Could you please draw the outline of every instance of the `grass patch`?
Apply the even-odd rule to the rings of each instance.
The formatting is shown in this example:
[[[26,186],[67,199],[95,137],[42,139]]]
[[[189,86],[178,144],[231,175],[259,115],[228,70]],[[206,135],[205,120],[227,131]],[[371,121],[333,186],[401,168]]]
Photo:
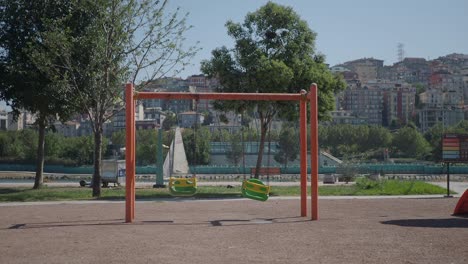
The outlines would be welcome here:
[[[372,181],[365,178],[358,178],[355,184],[322,186],[319,187],[319,195],[323,196],[372,195],[411,195],[446,194],[446,189],[441,187],[429,184],[422,181],[402,181],[394,180]],[[92,196],[92,191],[90,188],[74,187],[46,187],[36,190],[21,187],[15,188],[0,188],[0,202],[53,201],[80,200],[96,200]],[[241,198],[241,192],[240,186],[236,186],[232,188],[227,188],[223,186],[200,186],[193,198]],[[136,198],[141,200],[145,199],[168,198],[172,197],[167,189],[139,188],[136,191]],[[120,187],[116,188],[102,188],[100,200],[124,200],[125,196],[125,188]],[[296,196],[300,195],[300,188],[296,186],[272,186],[270,196]],[[310,187],[307,192],[310,194]]]

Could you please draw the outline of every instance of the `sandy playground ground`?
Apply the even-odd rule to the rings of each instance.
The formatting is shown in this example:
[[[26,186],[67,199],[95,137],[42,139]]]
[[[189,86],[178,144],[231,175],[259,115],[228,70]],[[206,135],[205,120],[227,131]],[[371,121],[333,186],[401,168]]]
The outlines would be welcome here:
[[[15,204],[0,204],[0,263],[255,263],[468,263],[468,218],[451,216],[458,198],[406,199],[320,199],[320,221],[312,221],[299,215],[299,199],[271,199],[264,203],[250,200],[196,200],[176,199],[172,201],[137,201],[135,223],[124,224],[125,203],[121,202],[69,202]]]

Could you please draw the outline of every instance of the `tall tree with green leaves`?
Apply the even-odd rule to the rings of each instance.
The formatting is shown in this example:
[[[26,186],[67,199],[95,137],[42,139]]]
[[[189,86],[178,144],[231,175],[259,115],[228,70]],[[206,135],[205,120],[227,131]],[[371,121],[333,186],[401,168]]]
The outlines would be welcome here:
[[[334,108],[334,94],[345,87],[340,78],[331,74],[324,62],[324,56],[315,53],[315,41],[316,35],[291,7],[287,7],[269,2],[256,11],[247,14],[242,24],[229,21],[226,24],[228,35],[234,39],[235,47],[231,49],[224,47],[218,48],[212,51],[212,59],[202,62],[202,71],[210,77],[217,77],[220,82],[218,92],[276,93],[297,93],[302,89],[308,89],[312,82],[317,83],[319,88],[319,110],[321,118],[325,117],[327,112]],[[254,104],[248,102],[234,101],[219,101],[215,103],[215,107],[220,110],[241,112],[255,110],[260,121],[260,149],[264,148],[265,140],[269,126],[274,117],[278,114],[292,118],[297,118],[297,105],[283,102],[258,102]],[[260,150],[257,161],[257,173],[262,163],[263,152]]]
[[[186,15],[181,16],[178,9],[173,12],[168,11],[168,1],[144,0],[139,1],[127,0],[107,0],[85,1],[74,0],[72,8],[74,12],[69,16],[52,24],[46,35],[46,41],[50,44],[48,49],[41,50],[36,56],[48,59],[57,63],[44,66],[43,71],[53,75],[59,75],[68,85],[69,91],[73,93],[76,100],[76,107],[88,115],[93,130],[95,147],[94,154],[93,193],[94,198],[100,196],[101,166],[104,123],[124,108],[123,93],[123,86],[126,81],[130,81],[134,83],[138,80],[146,80],[137,86],[139,90],[151,81],[167,74],[175,74],[186,65],[196,50],[194,47],[183,48],[184,35],[190,27],[186,25]],[[61,30],[60,25],[67,25],[67,30]]]
[[[41,66],[48,63],[56,63],[52,60],[45,60],[39,57],[35,57],[34,48],[48,48],[44,33],[49,29],[50,21],[59,21],[70,14],[71,0],[38,1],[20,0],[2,0],[0,6],[0,76],[0,98],[6,101],[11,106],[16,118],[23,109],[36,115],[36,123],[39,133],[37,144],[36,163],[36,175],[33,189],[41,188],[43,181],[44,155],[46,130],[57,117],[65,121],[75,110],[70,103],[71,98],[62,79],[55,75],[47,74],[42,71]],[[59,30],[65,30],[65,26],[61,25]]]

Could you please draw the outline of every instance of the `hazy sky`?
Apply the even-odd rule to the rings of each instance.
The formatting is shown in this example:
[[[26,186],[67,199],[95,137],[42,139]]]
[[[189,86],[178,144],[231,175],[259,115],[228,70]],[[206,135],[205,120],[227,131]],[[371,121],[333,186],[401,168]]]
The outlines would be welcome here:
[[[304,20],[308,22],[310,28],[317,33],[316,45],[317,51],[325,55],[327,63],[333,65],[347,61],[367,57],[371,57],[384,60],[385,65],[390,65],[397,61],[397,43],[404,43],[405,56],[432,59],[455,52],[468,54],[468,0],[320,0],[278,0],[273,2],[292,7],[300,16]],[[227,36],[225,25],[226,21],[242,22],[248,12],[254,12],[268,0],[170,0],[170,10],[180,7],[182,12],[189,12],[188,23],[194,27],[186,34],[188,46],[199,41],[202,49],[192,61],[193,65],[188,68],[179,76],[185,78],[190,75],[200,73],[200,62],[210,58],[212,49],[222,46],[233,47],[233,40]],[[5,103],[0,103],[2,109]]]
[[[317,33],[316,46],[318,52],[325,54],[327,63],[333,65],[347,61],[367,57],[371,57],[384,60],[385,65],[390,65],[397,61],[397,43],[403,43],[406,57],[420,57],[428,59],[432,59],[455,52],[468,54],[468,0],[390,0],[330,0],[326,1],[304,0],[277,0],[273,2],[292,7],[302,19],[307,21],[310,28]],[[233,40],[227,36],[225,25],[226,21],[242,22],[248,12],[254,12],[268,0],[170,0],[170,8],[180,7],[183,12],[189,12],[188,23],[194,27],[187,35],[187,44],[199,41],[202,49],[193,60],[194,65],[186,69],[180,77],[184,78],[192,74],[200,73],[200,61],[210,58],[212,49],[222,46],[233,47]]]

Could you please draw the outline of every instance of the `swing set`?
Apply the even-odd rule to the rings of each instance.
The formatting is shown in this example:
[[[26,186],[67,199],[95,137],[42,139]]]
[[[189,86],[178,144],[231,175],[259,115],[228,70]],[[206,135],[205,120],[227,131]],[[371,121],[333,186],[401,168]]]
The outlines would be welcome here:
[[[318,148],[318,90],[316,84],[312,84],[310,88],[310,92],[303,90],[296,94],[276,93],[190,93],[168,92],[135,92],[133,84],[127,83],[125,92],[126,108],[126,186],[125,221],[130,224],[135,218],[135,160],[136,153],[135,144],[136,140],[135,125],[135,101],[145,99],[186,100],[226,100],[265,101],[300,101],[300,171],[301,179],[300,183],[301,193],[301,216],[307,216],[307,103],[310,103],[310,136],[311,178],[311,220],[318,220],[318,159],[319,155]],[[242,195],[248,198],[261,201],[267,201],[270,187],[257,179],[244,180],[242,187]],[[196,178],[194,174],[191,178],[170,178],[169,183],[169,189],[171,193],[176,196],[192,196],[196,191]]]

